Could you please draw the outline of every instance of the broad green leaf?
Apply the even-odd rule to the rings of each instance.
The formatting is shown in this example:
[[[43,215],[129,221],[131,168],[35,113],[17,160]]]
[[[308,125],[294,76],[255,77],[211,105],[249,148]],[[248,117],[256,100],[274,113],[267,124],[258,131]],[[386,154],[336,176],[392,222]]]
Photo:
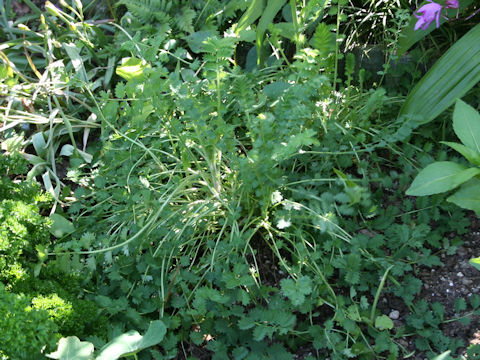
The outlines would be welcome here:
[[[62,43],[62,45],[66,51],[68,56],[70,59],[75,70],[79,75],[81,80],[88,82],[88,77],[85,69],[83,64],[83,60],[81,57],[79,50],[74,43]]]
[[[447,351],[433,358],[432,360],[444,360],[448,359],[451,352],[450,350]]]
[[[417,19],[413,13],[412,13],[409,24],[401,31],[397,49],[397,56],[401,56],[412,46],[420,40],[436,29],[436,23],[435,21],[431,24],[427,30],[414,30],[414,27],[418,19]],[[463,0],[459,1],[460,11],[464,9],[470,5],[474,0]],[[456,14],[456,10],[452,9],[447,13],[451,16],[454,16]],[[428,3],[427,0],[423,2],[418,4],[418,8]],[[447,20],[441,16],[440,19],[440,24],[442,24]],[[443,5],[442,1],[439,2]]]
[[[93,359],[94,347],[92,343],[88,342],[81,342],[77,337],[73,336],[68,336],[70,337],[60,339],[58,345],[57,351],[46,355],[47,357],[52,359],[67,360],[89,360]]]
[[[235,33],[238,35],[241,31],[246,29],[250,25],[261,16],[263,11],[264,5],[264,0],[253,0],[248,8],[242,16],[237,24],[235,28]]]
[[[383,316],[377,316],[375,320],[375,327],[380,330],[388,330],[393,329],[394,325],[393,321],[387,316],[385,315],[381,315]]]
[[[473,266],[478,270],[480,271],[480,257],[476,257],[478,258],[473,258],[469,260],[469,263]]]
[[[453,194],[447,198],[447,201],[455,204],[460,207],[474,211],[480,217],[480,179],[474,178],[464,184]]]
[[[62,216],[58,214],[53,214],[49,216],[52,221],[52,224],[50,228],[50,231],[55,237],[60,238],[64,236],[73,232],[74,232],[75,228],[73,224]]]
[[[33,165],[46,165],[47,163],[44,159],[38,156],[29,154],[23,154],[24,158]]]
[[[67,157],[71,156],[74,152],[74,148],[71,144],[67,144],[62,147],[62,148],[59,155],[62,156],[67,156]]]
[[[474,150],[459,143],[450,142],[446,142],[442,141],[441,143],[449,146],[458,152],[463,156],[471,163],[480,166],[480,153]]]
[[[89,163],[93,160],[93,156],[90,154],[86,152],[82,151],[78,149],[77,150],[77,151],[80,155],[85,161],[85,162]]]
[[[435,64],[420,81],[411,92],[408,96],[399,114],[401,116],[408,115],[420,118],[419,125],[430,122],[455,102],[456,99],[461,97],[475,85],[480,79],[480,40],[480,24],[477,24],[451,47]]]
[[[32,143],[35,149],[35,150],[39,157],[45,158],[47,152],[46,143],[45,141],[43,132],[39,132],[32,136]]]
[[[144,349],[156,345],[162,341],[166,333],[166,327],[161,320],[152,321],[144,336],[140,335],[137,331],[132,330],[117,337],[103,347],[101,352],[95,360],[114,360],[120,357],[131,356]]]
[[[286,38],[292,41],[295,41],[295,29],[292,22],[281,22],[279,23],[271,24],[268,29],[272,31],[273,32],[275,32],[281,36]]]
[[[419,173],[408,190],[406,192],[407,195],[416,196],[422,196],[435,194],[445,192],[453,189],[480,173],[480,169],[476,168],[468,168],[462,165],[452,162],[445,161],[443,162],[436,162],[429,165]]]
[[[456,134],[464,145],[480,154],[480,114],[472,107],[459,99],[456,103],[453,115],[453,127]]]
[[[116,74],[128,81],[132,79],[142,77],[144,69],[148,67],[146,63],[142,60],[134,57],[124,58],[121,61],[121,65],[116,68]]]

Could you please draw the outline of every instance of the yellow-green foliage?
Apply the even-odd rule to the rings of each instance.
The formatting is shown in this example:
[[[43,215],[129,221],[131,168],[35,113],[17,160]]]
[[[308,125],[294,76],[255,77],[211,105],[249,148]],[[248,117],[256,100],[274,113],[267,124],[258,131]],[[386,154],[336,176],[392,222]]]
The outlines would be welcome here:
[[[5,291],[4,287],[0,282],[0,357],[12,360],[33,360],[46,358],[41,354],[43,348],[45,353],[53,349],[58,338],[57,331],[57,327],[54,322],[50,319],[47,311],[32,308],[29,299],[23,295],[13,294]]]
[[[3,176],[0,182],[0,281],[6,284],[11,285],[26,276],[27,267],[36,261],[35,245],[48,243],[50,238],[48,227],[50,222],[49,218],[40,215],[40,205],[49,199],[42,192],[40,186],[34,182],[21,182],[13,181],[9,176]],[[24,160],[14,156],[2,156],[0,158],[0,173],[7,174],[23,172]]]
[[[47,312],[51,320],[53,320],[58,327],[60,333],[64,336],[76,335],[81,336],[87,336],[93,334],[97,327],[101,327],[99,319],[99,312],[97,306],[92,302],[86,300],[76,299],[71,301],[60,297],[55,293],[48,295],[40,295],[33,298],[32,301],[33,308]]]

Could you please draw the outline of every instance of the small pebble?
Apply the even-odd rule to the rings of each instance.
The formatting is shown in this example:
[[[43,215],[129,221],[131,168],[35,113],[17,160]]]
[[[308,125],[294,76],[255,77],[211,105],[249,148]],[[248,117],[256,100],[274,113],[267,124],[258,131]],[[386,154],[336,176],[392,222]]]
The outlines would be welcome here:
[[[458,275],[456,276],[461,278],[465,276],[464,275],[462,272],[459,272],[455,275]]]
[[[463,247],[458,247],[457,249],[457,253],[459,256],[463,256],[467,255],[467,250]]]
[[[463,278],[461,281],[463,285],[468,286],[472,284],[472,280],[471,280],[467,278]]]
[[[389,317],[393,320],[395,320],[399,319],[400,314],[398,310],[392,310],[389,315]]]
[[[451,280],[449,283],[450,288],[451,287],[455,286],[454,285],[454,284]]]

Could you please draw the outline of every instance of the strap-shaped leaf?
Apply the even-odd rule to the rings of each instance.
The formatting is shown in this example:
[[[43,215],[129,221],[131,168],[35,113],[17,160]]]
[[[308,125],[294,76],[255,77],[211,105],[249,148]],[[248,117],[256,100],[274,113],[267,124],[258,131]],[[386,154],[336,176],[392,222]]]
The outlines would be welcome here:
[[[253,0],[250,5],[240,19],[237,24],[235,28],[236,34],[245,29],[259,18],[262,14],[264,7],[264,0]]]
[[[461,97],[477,83],[480,79],[480,24],[479,23],[460,39],[440,58],[415,87],[408,96],[401,110],[399,115],[410,115],[422,118],[419,124],[427,123],[434,119],[441,113],[455,102],[456,99]]]
[[[465,166],[452,162],[445,161],[443,162],[436,162],[427,166],[419,173],[406,193],[407,195],[418,196],[422,196],[435,194],[445,192],[453,189],[477,175],[480,174],[480,168],[466,168]]]

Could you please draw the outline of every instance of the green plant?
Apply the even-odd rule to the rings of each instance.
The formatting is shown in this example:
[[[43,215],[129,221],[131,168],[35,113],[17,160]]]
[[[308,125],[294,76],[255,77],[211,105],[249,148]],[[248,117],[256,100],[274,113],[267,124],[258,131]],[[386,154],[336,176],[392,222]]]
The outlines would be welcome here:
[[[56,341],[56,336],[57,328],[55,324],[49,317],[47,312],[42,310],[37,310],[31,307],[29,299],[22,295],[14,294],[7,292],[2,284],[0,284],[0,323],[2,330],[0,334],[0,355],[12,360],[45,359],[43,353],[50,351],[53,347]]]
[[[453,115],[453,128],[461,143],[446,142],[442,142],[457,151],[474,166],[468,167],[460,163],[448,161],[436,162],[429,165],[419,173],[407,191],[407,195],[422,196],[436,194],[450,191],[460,187],[455,193],[447,198],[448,201],[464,208],[472,210],[480,215],[479,201],[475,195],[480,181],[475,177],[480,174],[480,170],[476,167],[480,165],[480,116],[476,110],[462,101],[457,99],[457,101]]]
[[[103,346],[99,353],[94,358],[94,345],[89,342],[82,342],[76,337],[69,337],[60,339],[57,350],[47,355],[47,358],[63,360],[68,360],[72,358],[86,360],[94,359],[99,360],[114,360],[119,358],[132,356],[137,360],[137,353],[147,348],[154,346],[162,341],[166,332],[166,327],[159,319],[150,324],[146,333],[142,336],[137,332],[133,330],[118,336],[110,342]]]
[[[22,279],[27,275],[31,268],[31,264],[37,261],[36,247],[47,245],[50,241],[50,220],[40,214],[41,207],[49,203],[49,197],[44,194],[38,184],[32,181],[22,182],[15,182],[9,177],[24,173],[27,169],[25,160],[17,153],[9,155],[3,154],[0,159],[0,171],[5,175],[0,182],[0,217],[1,221],[0,230],[0,281],[9,286]]]
[[[480,52],[480,46],[475,41],[480,35],[480,25],[476,25],[466,34],[461,38],[443,55],[420,81],[411,91],[400,111],[399,116],[413,116],[416,126],[430,122],[434,119],[454,103],[456,99],[461,97],[467,93],[480,79],[480,73],[478,63],[478,59]],[[410,41],[416,41],[425,35],[422,30],[417,30],[414,37],[413,22],[411,20],[411,25],[404,30],[404,38],[407,44],[400,44],[401,48],[400,53],[404,53],[413,43]],[[465,8],[471,1],[461,1],[461,9]]]

